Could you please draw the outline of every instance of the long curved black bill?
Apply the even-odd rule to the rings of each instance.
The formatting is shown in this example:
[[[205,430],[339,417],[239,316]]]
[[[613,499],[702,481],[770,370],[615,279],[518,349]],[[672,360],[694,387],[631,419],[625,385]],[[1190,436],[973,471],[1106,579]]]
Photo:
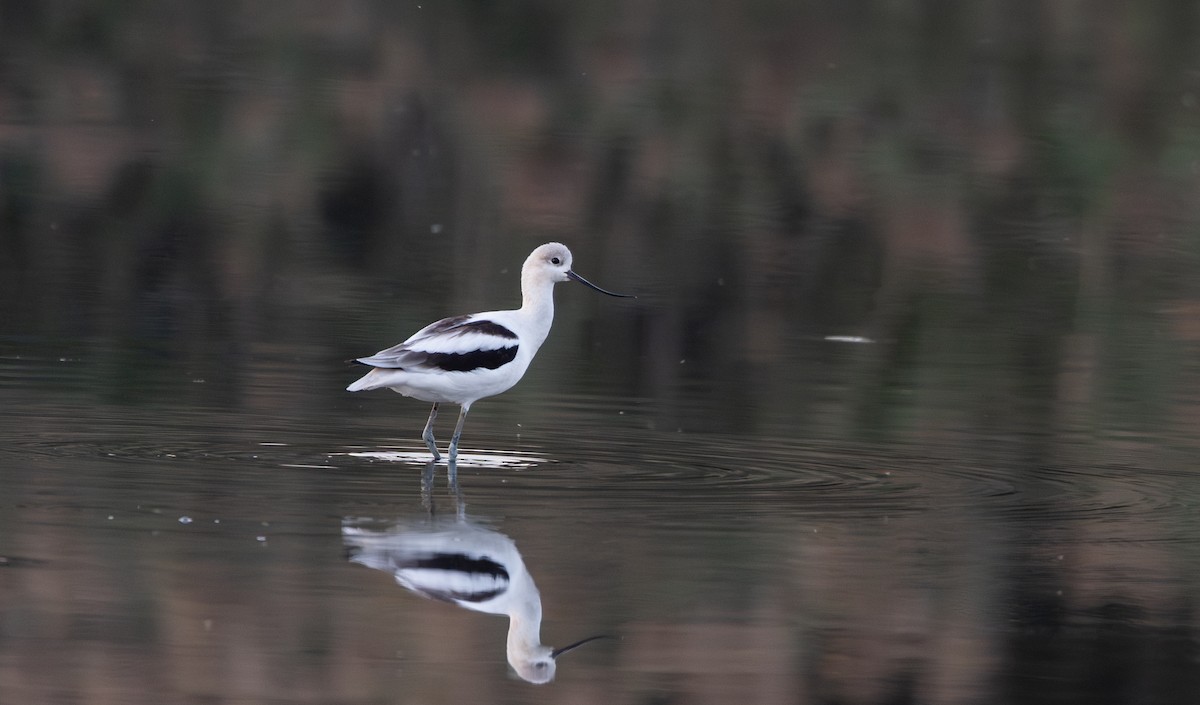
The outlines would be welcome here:
[[[609,635],[596,635],[581,640],[567,646],[552,650],[551,656],[556,659],[561,655],[577,648],[589,642],[601,639],[611,639],[616,637]]]
[[[595,285],[576,273],[572,270],[568,270],[566,273],[568,277],[594,290],[607,295],[615,297],[628,298],[635,298],[637,296],[621,294],[609,291]]]

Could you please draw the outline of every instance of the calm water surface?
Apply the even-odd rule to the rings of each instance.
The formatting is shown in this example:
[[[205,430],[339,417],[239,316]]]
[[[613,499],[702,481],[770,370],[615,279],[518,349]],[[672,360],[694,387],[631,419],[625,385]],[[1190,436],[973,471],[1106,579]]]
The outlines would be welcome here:
[[[1152,465],[1081,449],[1033,466],[1020,446],[976,437],[925,444],[833,441],[821,433],[699,433],[664,427],[653,399],[520,390],[477,407],[465,438],[455,494],[442,463],[428,475],[419,438],[424,406],[393,395],[332,397],[328,408],[232,409],[221,402],[220,383],[186,375],[137,401],[108,399],[93,372],[104,359],[122,354],[98,340],[70,359],[47,356],[45,343],[9,339],[0,366],[4,395],[0,516],[3,540],[0,687],[6,702],[371,702],[576,700],[586,702],[707,701],[773,702],[1069,702],[1083,691],[1106,703],[1114,688],[1145,695],[1145,702],[1188,702],[1177,688],[1195,684],[1197,646],[1192,614],[1200,564],[1194,536],[1199,495],[1185,454],[1158,450]],[[423,599],[381,572],[348,562],[344,521],[384,531],[462,525],[511,539],[542,597],[541,639],[556,647],[592,634],[615,635],[563,656],[545,693],[511,675],[506,660],[507,619]],[[241,379],[250,385],[300,380],[336,389],[355,373],[308,350],[251,351]],[[1128,458],[1148,456],[1131,440]]]

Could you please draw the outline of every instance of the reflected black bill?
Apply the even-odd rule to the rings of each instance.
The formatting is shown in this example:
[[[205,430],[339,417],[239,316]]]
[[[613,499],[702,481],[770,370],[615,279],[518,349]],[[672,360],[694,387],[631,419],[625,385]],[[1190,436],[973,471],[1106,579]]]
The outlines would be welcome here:
[[[595,285],[573,271],[569,270],[566,273],[568,277],[597,291],[604,294],[615,297],[628,298],[635,298],[637,296],[621,294],[609,291]]]
[[[598,635],[586,638],[567,646],[555,649],[551,652],[551,657],[557,659],[560,655],[577,648],[589,642],[601,639],[611,639],[616,637],[609,635]]]

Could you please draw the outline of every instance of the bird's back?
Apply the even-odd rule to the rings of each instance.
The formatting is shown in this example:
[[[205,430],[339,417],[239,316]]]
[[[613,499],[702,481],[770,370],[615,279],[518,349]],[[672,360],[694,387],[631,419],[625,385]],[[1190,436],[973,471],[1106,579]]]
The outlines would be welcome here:
[[[349,391],[390,388],[404,395],[431,402],[467,403],[505,391],[519,381],[536,351],[545,339],[545,332],[531,327],[520,310],[486,312],[443,319],[423,328],[404,342],[357,361],[375,368],[348,387]]]

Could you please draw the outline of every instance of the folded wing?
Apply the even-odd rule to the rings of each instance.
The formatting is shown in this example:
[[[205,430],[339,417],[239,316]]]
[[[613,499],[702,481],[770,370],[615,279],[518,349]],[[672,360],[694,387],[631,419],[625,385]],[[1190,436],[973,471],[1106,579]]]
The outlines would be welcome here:
[[[441,320],[424,328],[402,343],[356,361],[376,368],[399,369],[410,371],[469,371],[481,368],[495,369],[514,360],[518,350],[518,336],[508,328],[494,321],[467,316],[460,316]]]

